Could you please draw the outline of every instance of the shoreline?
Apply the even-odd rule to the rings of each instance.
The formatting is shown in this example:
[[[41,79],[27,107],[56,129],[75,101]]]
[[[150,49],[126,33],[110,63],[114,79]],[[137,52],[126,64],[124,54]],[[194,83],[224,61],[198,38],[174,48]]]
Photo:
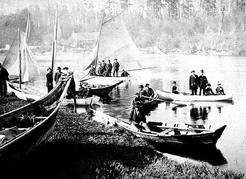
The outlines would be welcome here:
[[[136,178],[147,178],[151,177],[162,178],[195,178],[199,177],[212,178],[243,178],[245,174],[227,169],[220,169],[202,162],[198,165],[193,164],[189,161],[185,161],[181,163],[168,158],[160,153],[156,152],[152,145],[142,139],[136,137],[127,131],[116,127],[107,127],[95,121],[86,119],[86,114],[80,114],[72,113],[71,110],[62,105],[57,117],[57,122],[53,131],[46,142],[32,151],[29,155],[8,168],[4,170],[10,178],[15,174],[20,178],[22,176],[26,178],[51,178],[84,178],[89,177]],[[4,112],[7,112],[25,104],[27,102],[10,97],[11,100],[5,102]],[[0,106],[0,114],[3,110],[3,105]],[[15,171],[11,173],[8,172]]]

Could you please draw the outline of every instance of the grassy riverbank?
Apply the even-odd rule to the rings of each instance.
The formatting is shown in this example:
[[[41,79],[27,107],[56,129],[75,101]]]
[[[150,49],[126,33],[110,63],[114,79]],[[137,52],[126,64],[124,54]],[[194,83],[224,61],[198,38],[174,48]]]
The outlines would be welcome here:
[[[129,178],[216,178],[243,178],[242,174],[227,170],[222,170],[215,167],[208,166],[207,164],[195,165],[187,162],[181,163],[171,160],[164,156],[154,151],[152,146],[145,141],[132,135],[128,132],[122,129],[115,127],[106,127],[94,121],[86,120],[85,114],[80,115],[71,112],[68,108],[62,107],[57,117],[57,123],[53,132],[46,143],[37,148],[26,157],[13,165],[9,166],[4,170],[0,172],[7,175],[10,178],[41,178]],[[0,113],[10,110],[26,103],[25,102],[13,99],[10,101],[1,102]]]

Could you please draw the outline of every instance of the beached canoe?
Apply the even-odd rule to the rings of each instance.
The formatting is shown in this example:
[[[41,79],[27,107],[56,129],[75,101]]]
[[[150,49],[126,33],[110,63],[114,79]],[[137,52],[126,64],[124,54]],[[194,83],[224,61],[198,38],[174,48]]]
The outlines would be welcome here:
[[[175,101],[192,102],[210,102],[223,101],[232,102],[232,95],[217,95],[201,96],[197,95],[183,94],[175,94],[167,91],[157,90],[156,91],[159,97],[159,99],[164,100],[171,101]]]
[[[174,144],[193,145],[194,147],[197,145],[204,145],[215,146],[218,140],[226,127],[226,125],[224,125],[218,128],[213,130],[211,129],[203,129],[195,127],[187,126],[182,128],[175,125],[173,126],[166,126],[168,125],[163,126],[161,122],[160,124],[162,125],[155,125],[153,122],[151,126],[149,122],[148,125],[149,126],[151,131],[147,131],[143,129],[139,128],[136,127],[136,126],[126,122],[122,120],[117,120],[117,125],[129,131],[138,137],[142,138],[151,142],[157,143]]]
[[[56,120],[56,116],[62,101],[67,92],[67,90],[70,84],[71,79],[72,78],[68,77],[61,80],[47,95],[40,99],[24,106],[4,114],[0,115],[0,164],[5,164],[4,162],[12,161],[27,153],[32,149],[45,140],[54,127]]]

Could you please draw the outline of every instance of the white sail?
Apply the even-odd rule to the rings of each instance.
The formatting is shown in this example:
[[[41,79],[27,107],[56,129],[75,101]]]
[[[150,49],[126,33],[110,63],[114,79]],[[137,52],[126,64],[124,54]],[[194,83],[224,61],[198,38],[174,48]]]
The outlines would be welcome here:
[[[28,37],[30,32],[29,17],[28,17],[26,29],[26,32],[21,32],[20,35],[20,42],[21,62],[21,81],[24,82],[33,81],[41,76],[37,65],[33,57],[32,53],[27,44]],[[16,40],[14,40],[8,53],[3,63],[3,65],[8,71],[10,75],[10,78],[19,78],[19,71],[20,73],[19,66],[19,59],[18,40],[17,35],[15,39]]]
[[[94,56],[92,63],[85,69],[89,69],[90,65],[95,65],[96,60],[97,61],[105,60],[109,60],[113,61],[116,57],[120,63],[122,69],[123,68],[140,68],[141,66],[140,59],[141,61],[141,55],[138,49],[133,41],[129,35],[129,34],[125,26],[122,22],[121,15],[117,16],[109,19],[104,19],[99,33],[99,37],[96,46],[97,51],[93,51],[93,58]]]

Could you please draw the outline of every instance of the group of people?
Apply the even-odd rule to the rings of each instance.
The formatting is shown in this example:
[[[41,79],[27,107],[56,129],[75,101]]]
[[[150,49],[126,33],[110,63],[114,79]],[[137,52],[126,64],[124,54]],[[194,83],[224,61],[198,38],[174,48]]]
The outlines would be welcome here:
[[[7,70],[3,67],[1,63],[0,64],[0,97],[6,97],[7,95],[7,82],[9,79],[9,74]]]
[[[149,85],[149,84],[144,85],[146,86],[140,85],[139,86],[139,92],[136,93],[136,96],[134,100],[133,101],[133,106],[135,107],[142,104],[144,102],[146,101],[144,100],[153,100],[154,95],[154,91]]]
[[[112,64],[109,59],[107,64],[106,62],[105,64],[105,62],[103,59],[102,62],[99,62],[99,66],[97,67],[93,65],[91,67],[89,71],[89,74],[92,76],[100,76],[109,77],[113,76],[114,77],[118,77],[119,69],[120,65],[117,59],[115,57],[113,64]],[[125,77],[129,76],[129,73],[123,69],[121,75],[121,77]],[[113,70],[113,75],[112,73]]]
[[[216,88],[216,92],[214,93],[211,87],[211,86],[210,82],[209,84],[207,78],[204,74],[204,70],[201,70],[201,74],[200,76],[196,75],[195,70],[192,70],[191,73],[189,80],[189,88],[191,91],[191,95],[197,95],[198,88],[199,90],[199,95],[225,95],[225,93],[223,88],[220,83],[219,80]],[[177,88],[176,81],[174,81],[172,87],[172,93],[177,94],[179,94],[180,93]]]
[[[130,113],[130,117],[129,119],[135,127],[139,128],[141,127],[146,130],[149,130],[149,128],[146,122],[146,111],[143,111],[143,107],[142,109],[141,106],[146,100],[148,101],[153,100],[154,95],[154,91],[149,85],[149,84],[144,85],[146,86],[140,85],[139,88],[139,92],[137,92],[135,97],[132,103],[133,105],[132,109]]]
[[[53,79],[53,73],[51,68],[50,67],[47,69],[46,80],[46,84],[48,92],[50,92],[53,88],[53,82],[55,81],[56,85],[57,84],[62,76],[66,76],[70,74],[68,70],[70,69],[68,67],[64,67],[62,70],[61,67],[57,67],[57,71],[56,71]],[[68,96],[69,97],[73,97],[75,94],[75,82],[73,76],[71,79],[70,85],[67,92]]]
[[[89,74],[95,76],[95,75],[100,76],[104,76],[111,77],[112,69],[113,71],[113,76],[114,76],[118,77],[118,73],[120,65],[118,61],[116,60],[118,59],[114,59],[114,63],[112,64],[109,59],[107,65],[103,59],[102,62],[99,62],[99,65],[97,69],[95,68],[97,67],[92,65],[90,69]]]

